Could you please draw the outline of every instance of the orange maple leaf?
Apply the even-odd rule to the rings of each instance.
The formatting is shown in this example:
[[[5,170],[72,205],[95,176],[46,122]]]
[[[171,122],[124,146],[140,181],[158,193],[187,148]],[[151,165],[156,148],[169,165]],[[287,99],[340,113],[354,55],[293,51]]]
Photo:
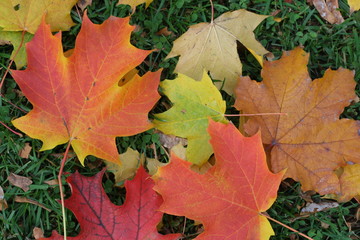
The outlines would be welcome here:
[[[236,92],[236,108],[241,110],[245,113],[254,113],[273,112],[284,113],[288,115],[270,116],[261,116],[251,117],[244,127],[247,134],[252,134],[261,129],[263,143],[267,145],[266,150],[269,154],[271,168],[275,173],[287,167],[285,177],[290,177],[301,182],[303,190],[314,190],[322,194],[340,194],[341,187],[336,170],[349,164],[360,163],[360,141],[359,130],[360,122],[348,119],[339,119],[339,115],[343,112],[344,107],[350,104],[356,97],[354,90],[356,84],[354,80],[354,72],[341,68],[336,71],[328,69],[322,78],[312,81],[308,73],[307,67],[309,55],[300,48],[289,52],[285,52],[280,60],[265,63],[262,73],[263,81],[259,83],[251,81],[249,77],[241,77]]]
[[[260,214],[268,209],[276,199],[278,189],[283,173],[274,174],[269,171],[267,165],[260,134],[247,138],[243,136],[232,124],[217,123],[211,120],[208,130],[211,137],[210,141],[214,149],[216,164],[203,175],[190,170],[191,163],[172,155],[170,164],[160,168],[154,176],[155,184],[154,190],[160,193],[165,201],[159,209],[166,213],[188,217],[202,222],[204,226],[204,231],[197,239],[221,240],[225,239],[240,240],[265,240],[274,234],[268,220]]]
[[[137,75],[123,86],[118,86],[118,82],[124,75],[143,61],[150,51],[140,50],[130,44],[130,33],[135,28],[129,25],[129,18],[122,18],[111,17],[100,25],[95,25],[84,15],[82,28],[77,38],[73,54],[68,58],[64,56],[61,41],[61,33],[53,36],[48,25],[43,22],[40,26],[33,40],[27,45],[28,67],[25,71],[13,71],[13,76],[25,95],[33,105],[33,109],[25,116],[13,121],[13,125],[33,138],[40,139],[43,143],[42,150],[46,150],[69,141],[82,164],[86,155],[93,155],[116,163],[120,159],[115,143],[115,136],[130,136],[149,129],[153,126],[148,120],[148,113],[160,97],[157,92],[159,82],[160,72],[147,74],[142,77]]]

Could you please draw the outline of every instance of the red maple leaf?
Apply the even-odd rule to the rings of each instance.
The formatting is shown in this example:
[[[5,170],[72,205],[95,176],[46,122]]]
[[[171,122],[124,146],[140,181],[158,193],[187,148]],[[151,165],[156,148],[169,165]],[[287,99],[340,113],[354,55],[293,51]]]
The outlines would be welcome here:
[[[210,119],[209,132],[217,163],[204,174],[196,173],[190,169],[191,163],[184,161],[173,155],[169,164],[159,169],[154,176],[155,182],[154,189],[162,195],[164,202],[159,210],[171,214],[185,216],[202,222],[204,226],[204,232],[198,236],[198,239],[219,240],[229,239],[234,240],[264,240],[273,235],[273,231],[267,219],[260,214],[268,209],[276,199],[278,188],[284,172],[273,174],[268,169],[260,135],[260,133],[248,138],[243,136],[232,124],[216,123]]]
[[[83,23],[75,45],[74,51],[70,57],[65,57],[63,51],[61,43],[61,33],[53,36],[48,25],[43,21],[31,42],[27,44],[28,66],[25,71],[13,71],[13,76],[24,94],[33,105],[33,109],[27,115],[13,121],[14,126],[20,129],[33,138],[40,139],[43,143],[42,150],[47,150],[69,141],[80,161],[83,162],[86,155],[91,155],[114,162],[118,162],[119,156],[115,142],[116,136],[130,136],[150,129],[152,125],[148,119],[148,114],[159,98],[157,90],[159,82],[160,72],[146,74],[142,77],[136,75],[123,86],[119,86],[119,81],[131,70],[141,63],[150,52],[139,49],[130,44],[130,36],[134,27],[129,25],[129,18],[123,18],[111,17],[99,25],[94,24],[84,15]]]
[[[156,226],[161,220],[163,214],[157,210],[163,201],[161,197],[153,189],[154,183],[147,172],[140,166],[134,179],[125,183],[125,187],[127,191],[126,199],[123,205],[119,206],[114,205],[108,198],[102,187],[101,181],[105,170],[92,177],[84,177],[77,172],[68,177],[67,182],[71,185],[72,193],[71,197],[65,200],[65,206],[73,212],[80,223],[81,229],[80,234],[76,237],[67,237],[67,239],[78,240],[173,240],[178,238],[179,234],[160,235],[157,231]],[[42,240],[59,240],[64,238],[60,235],[54,230],[52,236]]]

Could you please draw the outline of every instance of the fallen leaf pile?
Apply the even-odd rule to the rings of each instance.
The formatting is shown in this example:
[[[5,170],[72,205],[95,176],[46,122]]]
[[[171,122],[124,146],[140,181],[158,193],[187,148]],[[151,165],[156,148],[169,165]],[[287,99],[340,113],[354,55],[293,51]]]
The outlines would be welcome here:
[[[341,201],[347,201],[354,197],[360,199],[360,121],[339,118],[343,109],[356,99],[354,72],[346,69],[326,70],[322,78],[311,80],[307,68],[309,55],[299,47],[284,53],[279,60],[262,62],[267,51],[255,38],[253,31],[267,16],[240,10],[225,13],[209,23],[201,23],[190,27],[188,31],[176,40],[167,58],[179,56],[175,79],[160,81],[161,72],[148,72],[140,76],[137,68],[152,51],[135,48],[130,42],[131,32],[136,28],[129,25],[130,18],[111,17],[99,25],[91,23],[85,12],[74,49],[64,54],[60,32],[53,36],[52,31],[67,30],[73,25],[68,13],[77,0],[15,0],[3,0],[0,4],[0,43],[13,43],[16,48],[34,36],[26,46],[27,66],[25,70],[15,70],[11,73],[22,92],[34,108],[24,116],[12,121],[13,125],[30,137],[43,141],[42,152],[68,142],[81,164],[89,154],[105,161],[109,171],[113,172],[116,184],[126,188],[126,201],[121,207],[110,202],[102,186],[103,170],[93,177],[85,177],[76,172],[67,179],[72,191],[71,197],[65,200],[65,206],[74,213],[80,224],[80,235],[66,239],[134,239],[143,240],[180,239],[180,234],[161,235],[158,231],[164,213],[190,218],[202,224],[202,231],[195,239],[267,240],[274,233],[268,221],[266,212],[276,200],[279,184],[283,178],[291,178],[300,182],[304,191],[313,190]],[[158,162],[156,143],[150,144],[140,153],[130,148],[120,156],[115,141],[115,137],[135,135],[155,127],[155,134],[160,133],[164,156],[170,148],[170,164]],[[261,83],[242,76],[242,66],[237,51],[237,41],[244,45],[263,66]],[[235,108],[244,113],[256,114],[237,127],[226,119],[226,104],[219,89],[223,89],[230,95],[236,94]],[[341,22],[342,18],[337,9],[337,1],[312,0],[314,4],[329,22]],[[17,186],[28,192],[32,183],[30,179],[11,173],[8,179],[10,184]],[[152,0],[132,1],[120,0],[118,4],[129,4],[134,12],[136,6],[143,3],[148,7]],[[28,144],[18,153],[24,160],[37,151]],[[34,199],[16,196],[13,201],[46,207]],[[20,49],[15,61],[18,69],[26,64],[24,50]],[[0,212],[7,208],[6,193],[0,186]],[[51,237],[43,238],[41,233],[36,234],[37,239],[59,240],[64,238],[54,230]],[[349,0],[352,12],[359,8],[358,2]],[[158,91],[167,99],[154,108],[160,97]],[[92,1],[80,1],[77,6],[84,8]],[[145,158],[149,149],[154,151],[155,158]],[[43,181],[50,185],[57,185],[59,181]],[[176,156],[175,152],[181,154],[186,161]],[[237,129],[245,130],[246,137]]]

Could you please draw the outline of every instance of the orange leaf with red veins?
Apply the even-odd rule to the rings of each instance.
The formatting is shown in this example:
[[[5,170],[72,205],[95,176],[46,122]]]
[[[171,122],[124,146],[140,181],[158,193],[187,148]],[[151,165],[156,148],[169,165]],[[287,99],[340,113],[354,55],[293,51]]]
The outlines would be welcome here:
[[[114,205],[108,198],[102,187],[102,179],[104,170],[92,177],[84,177],[77,172],[71,175],[67,180],[71,187],[72,191],[71,197],[65,200],[65,207],[69,208],[75,215],[79,222],[81,230],[78,236],[74,237],[67,237],[67,239],[78,240],[139,240],[174,240],[178,238],[180,234],[174,234],[162,235],[157,232],[156,227],[161,220],[163,214],[157,210],[163,201],[160,195],[153,191],[154,182],[146,172],[143,167],[140,167],[134,179],[125,183],[126,192],[126,199],[123,205],[119,206]],[[53,231],[52,237],[43,239],[54,240],[59,240],[64,238],[60,235],[56,231]]]
[[[115,143],[115,137],[133,135],[149,129],[153,126],[148,120],[148,113],[160,97],[157,92],[159,82],[160,72],[145,74],[142,78],[137,75],[123,86],[118,86],[119,80],[128,72],[140,64],[150,51],[140,50],[130,44],[130,33],[135,28],[129,25],[129,18],[122,18],[111,17],[100,25],[92,24],[85,14],[82,27],[77,39],[74,51],[70,57],[64,57],[61,41],[61,34],[52,35],[49,26],[42,22],[33,40],[27,45],[28,67],[25,71],[13,71],[13,76],[24,94],[33,105],[34,109],[25,116],[13,121],[13,125],[33,138],[40,139],[43,143],[42,150],[51,149],[58,145],[70,142],[80,161],[83,162],[86,155],[93,155],[110,161],[117,162],[119,158]]]
[[[216,161],[215,165],[204,174],[196,173],[190,169],[191,163],[172,155],[170,164],[158,169],[158,172],[154,175],[155,185],[154,189],[162,195],[164,202],[160,208],[163,212],[171,214],[185,216],[202,222],[204,226],[204,232],[197,237],[197,239],[221,240],[225,239],[240,240],[266,240],[274,233],[267,219],[260,214],[268,209],[276,199],[278,189],[283,173],[273,174],[268,169],[260,134],[245,138],[232,124],[217,123],[211,120],[208,130],[211,137],[210,141],[214,150]]]
[[[360,143],[359,121],[338,118],[345,108],[351,101],[356,99],[355,90],[354,72],[343,68],[336,70],[327,69],[323,78],[311,80],[307,67],[309,55],[300,48],[296,48],[292,51],[285,52],[280,60],[265,63],[262,73],[263,81],[259,83],[255,81],[251,81],[249,77],[241,77],[236,90],[236,108],[246,113],[264,113],[268,112],[283,113],[288,115],[270,116],[257,116],[251,117],[244,127],[247,134],[253,134],[261,129],[263,143],[267,145],[266,149],[270,157],[271,169],[275,172],[288,168],[284,177],[289,177],[301,182],[304,191],[314,190],[322,194],[342,194],[349,197],[336,171],[340,168],[360,162],[360,153],[359,149]]]

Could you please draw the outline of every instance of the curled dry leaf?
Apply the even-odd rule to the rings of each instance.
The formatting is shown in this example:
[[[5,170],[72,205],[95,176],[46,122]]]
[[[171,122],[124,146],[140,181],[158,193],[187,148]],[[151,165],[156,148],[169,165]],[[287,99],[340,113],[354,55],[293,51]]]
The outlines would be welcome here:
[[[242,9],[239,10],[225,13],[210,23],[201,23],[191,26],[187,32],[174,41],[174,45],[167,58],[174,57],[180,55],[175,71],[186,75],[198,81],[202,80],[204,69],[207,73],[209,71],[212,78],[221,81],[216,83],[218,88],[222,87],[229,95],[233,94],[237,79],[242,73],[242,65],[237,50],[237,41],[241,42],[255,57],[262,65],[263,55],[269,52],[255,39],[253,31],[268,16],[255,14]]]
[[[306,204],[306,206],[302,208],[300,214],[303,214],[314,213],[327,210],[331,208],[335,208],[339,206],[339,203],[335,202],[325,201],[323,201],[319,203],[310,203]]]
[[[182,138],[172,135],[165,134],[159,131],[158,130],[159,140],[161,144],[161,145],[168,149],[172,149],[175,145],[181,144],[183,145],[187,145],[187,143],[186,139]]]
[[[319,13],[321,17],[327,21],[332,24],[339,24],[343,22],[344,20],[342,16],[340,11],[338,9],[339,7],[338,0],[311,0],[313,4]]]
[[[40,207],[50,212],[52,211],[52,210],[46,207],[42,204],[35,200],[27,198],[28,197],[19,196],[15,196],[14,201],[20,203],[27,203],[35,205]]]
[[[5,210],[8,206],[7,202],[4,196],[4,192],[2,187],[0,185],[0,211],[1,211]]]
[[[30,179],[31,178],[21,176],[13,173],[9,173],[11,174],[7,178],[10,183],[11,184],[18,187],[22,189],[26,192],[29,190],[29,186],[33,183]]]
[[[44,238],[44,234],[42,229],[37,227],[36,226],[33,230],[33,236],[36,240],[42,238]]]
[[[82,11],[84,11],[86,7],[91,5],[92,4],[92,0],[78,0],[77,5]]]
[[[19,152],[19,156],[22,158],[28,159],[29,157],[30,151],[31,153],[32,148],[29,143],[25,143],[25,145]]]
[[[251,135],[261,129],[262,139],[269,157],[269,161],[272,171],[277,172],[283,169],[287,169],[285,176],[301,182],[303,191],[314,190],[322,194],[336,194],[344,200],[360,194],[360,184],[345,183],[352,178],[359,180],[360,171],[346,171],[355,168],[359,169],[360,159],[360,153],[359,149],[360,143],[360,121],[348,119],[339,119],[340,115],[356,96],[354,91],[356,83],[354,79],[354,72],[343,68],[336,70],[327,69],[322,78],[312,81],[308,73],[307,67],[309,55],[300,48],[296,48],[292,51],[284,52],[280,60],[264,63],[264,68],[262,72],[263,81],[260,83],[253,81],[248,77],[241,77],[236,92],[236,108],[246,113],[260,113],[269,112],[286,113],[286,115],[270,116],[255,116],[250,118],[244,127],[246,132]],[[347,172],[352,176],[346,177]]]

